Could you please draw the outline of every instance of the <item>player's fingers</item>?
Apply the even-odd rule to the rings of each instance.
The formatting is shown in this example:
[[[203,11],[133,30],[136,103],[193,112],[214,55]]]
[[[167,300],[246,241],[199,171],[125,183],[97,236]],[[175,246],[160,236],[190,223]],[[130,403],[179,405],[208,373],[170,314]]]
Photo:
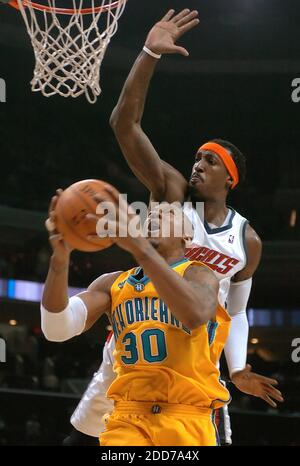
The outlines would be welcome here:
[[[63,190],[60,188],[56,190],[56,195],[52,197],[49,208],[49,213],[55,210],[58,200],[59,196],[63,193]]]
[[[117,207],[118,207],[118,211],[116,213],[116,218],[123,221],[127,219],[127,216],[129,211],[129,207],[126,199],[121,195],[117,189],[112,186],[107,186],[103,189],[109,194],[109,196]]]
[[[100,203],[103,202],[113,202],[118,205],[119,199],[119,192],[113,187],[109,185],[105,185],[103,189],[104,192],[95,194],[93,197],[95,201]],[[107,194],[108,196],[105,195]]]
[[[162,21],[169,21],[172,17],[174,15],[175,11],[176,10],[173,9],[169,10],[166,14],[161,20]]]
[[[268,396],[281,403],[285,402],[284,401],[283,397],[280,395],[274,394],[276,393],[268,392]]]
[[[109,194],[109,197],[113,199],[116,203],[119,203],[120,198],[122,197],[119,192],[116,188],[110,185],[105,185],[104,187],[104,191]]]
[[[56,215],[53,210],[53,212],[50,213],[50,217],[48,218],[50,218],[51,226],[53,232],[59,233],[57,229],[56,222]],[[54,225],[54,229],[53,227]]]
[[[174,46],[171,53],[177,53],[181,55],[186,56],[186,57],[189,56],[189,52],[184,48],[179,46]]]
[[[48,211],[48,212],[50,216],[50,212],[54,211],[57,203],[58,198],[57,196],[53,196],[51,199]]]
[[[90,234],[86,236],[86,239],[90,240],[88,241],[92,241],[98,239],[99,239],[98,235],[92,235]]]
[[[94,194],[93,197],[93,199],[97,202],[103,202],[104,200],[103,195],[98,194]]]
[[[278,407],[277,406],[277,405],[269,396],[265,394],[265,396],[264,394],[261,398],[265,401],[271,406],[274,408]]]
[[[98,228],[102,227],[101,217],[91,213],[87,213],[85,217],[86,217],[86,219],[94,223],[97,227]],[[114,224],[115,216],[112,214],[108,213],[105,217],[105,223],[104,223],[106,230],[108,227],[109,224],[110,229],[113,224]]]
[[[277,386],[278,385],[278,381],[277,380],[266,377],[259,374],[255,374],[253,373],[257,379],[259,379],[261,383],[268,385],[273,385]]]
[[[185,25],[194,19],[198,17],[198,13],[199,14],[197,10],[194,10],[176,22],[176,25],[179,27],[181,27]]]
[[[102,238],[107,238],[108,236],[108,234],[104,236],[99,237],[101,236],[95,235],[88,235],[86,238],[88,241],[97,245],[97,244],[101,245],[103,244],[102,240],[104,239]]]
[[[45,226],[48,232],[51,233],[55,232],[56,231],[56,227],[54,222],[49,218],[45,221]]]
[[[51,243],[53,247],[56,247],[63,239],[63,235],[59,233],[54,233],[56,234],[51,234],[49,238]]]
[[[281,392],[280,391],[275,389],[274,387],[270,386],[266,386],[265,389],[267,394],[271,396],[278,401],[283,402],[284,400],[284,399]]]
[[[91,213],[87,213],[85,217],[89,220],[95,223],[96,224],[98,222],[99,218],[97,215]]]
[[[112,203],[115,204],[115,203],[112,199],[108,199],[104,194],[95,194],[93,197],[93,198],[97,203],[98,204],[97,206],[96,213],[100,214],[101,213],[105,213],[101,211],[104,209],[104,211],[109,210],[108,207],[108,203]],[[100,208],[101,206],[101,210]]]
[[[179,37],[181,36],[199,24],[200,20],[197,18],[196,18],[185,25],[179,28],[180,33]]]
[[[49,218],[51,222],[55,225],[57,217],[57,216],[54,210],[52,210],[49,215]]]
[[[181,10],[179,13],[172,18],[172,22],[174,22],[177,26],[177,23],[187,16],[190,12],[190,9],[186,8],[186,9]]]
[[[273,386],[274,385],[269,384],[263,384],[265,387],[271,390],[275,393],[275,392],[281,395],[282,395],[282,392]]]
[[[104,239],[102,238],[114,237],[116,236],[116,232],[118,229],[116,222],[109,222],[109,227],[107,224],[103,225],[101,224],[97,224],[97,228],[96,229],[97,233],[95,234],[88,234],[86,238],[91,241],[99,243],[99,240]]]

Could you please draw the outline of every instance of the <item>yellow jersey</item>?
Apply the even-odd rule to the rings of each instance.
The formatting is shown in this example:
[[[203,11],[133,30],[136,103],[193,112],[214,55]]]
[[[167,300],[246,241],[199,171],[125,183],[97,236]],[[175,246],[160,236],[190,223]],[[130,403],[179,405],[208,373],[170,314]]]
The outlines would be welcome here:
[[[165,403],[187,404],[209,408],[217,408],[230,401],[229,391],[219,382],[220,374],[216,364],[220,357],[230,329],[230,317],[224,308],[218,305],[214,319],[194,330],[187,328],[177,319],[159,296],[151,280],[146,276],[141,277],[141,268],[139,267],[122,273],[111,286],[111,321],[116,343],[114,354],[115,363],[114,368],[118,376],[108,389],[107,396],[116,401],[155,401]],[[192,265],[206,266],[200,262],[184,259],[170,266],[174,271],[182,276],[187,268]]]

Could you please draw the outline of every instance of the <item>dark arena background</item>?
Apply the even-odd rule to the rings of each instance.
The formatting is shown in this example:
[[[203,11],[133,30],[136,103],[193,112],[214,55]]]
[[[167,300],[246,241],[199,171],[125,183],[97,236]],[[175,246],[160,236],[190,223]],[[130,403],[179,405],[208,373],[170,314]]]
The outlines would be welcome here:
[[[195,8],[199,10],[201,24],[180,41],[190,52],[189,59],[178,55],[163,57],[154,76],[146,106],[143,125],[161,156],[189,177],[196,149],[207,140],[218,137],[232,141],[247,155],[247,181],[232,197],[229,203],[248,219],[263,241],[263,258],[255,277],[248,309],[250,327],[248,361],[256,372],[276,378],[286,400],[275,410],[258,398],[247,396],[228,384],[233,398],[230,408],[234,445],[300,445],[300,351],[300,298],[299,287],[300,265],[300,90],[300,55],[299,2],[295,0],[234,0],[186,1],[129,0],[116,34],[111,41],[101,68],[102,94],[94,106],[83,98],[69,99],[55,96],[48,99],[30,89],[34,63],[33,51],[21,15],[6,5],[0,4],[0,78],[3,85],[0,103],[0,145],[1,167],[0,200],[0,336],[6,347],[6,356],[0,363],[0,445],[59,445],[70,430],[69,418],[102,358],[102,351],[109,324],[104,318],[89,332],[66,343],[49,343],[41,333],[39,302],[51,252],[44,224],[50,199],[58,187],[64,188],[81,179],[96,178],[107,180],[128,196],[129,200],[147,201],[147,192],[132,174],[124,160],[109,124],[109,118],[133,61],[142,47],[148,30],[168,9]],[[132,267],[132,257],[114,247],[98,253],[73,252],[70,273],[70,287],[83,289],[101,273]]]

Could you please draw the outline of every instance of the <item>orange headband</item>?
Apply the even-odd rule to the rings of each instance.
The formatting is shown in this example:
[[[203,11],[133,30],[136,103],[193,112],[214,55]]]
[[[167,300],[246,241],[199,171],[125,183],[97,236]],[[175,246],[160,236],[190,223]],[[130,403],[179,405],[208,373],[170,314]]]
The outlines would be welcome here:
[[[201,146],[198,151],[202,150],[206,150],[214,152],[214,153],[220,157],[229,173],[233,180],[233,184],[231,185],[231,189],[232,189],[238,184],[239,180],[239,176],[237,167],[233,159],[229,153],[224,147],[217,143],[212,142],[208,142]]]

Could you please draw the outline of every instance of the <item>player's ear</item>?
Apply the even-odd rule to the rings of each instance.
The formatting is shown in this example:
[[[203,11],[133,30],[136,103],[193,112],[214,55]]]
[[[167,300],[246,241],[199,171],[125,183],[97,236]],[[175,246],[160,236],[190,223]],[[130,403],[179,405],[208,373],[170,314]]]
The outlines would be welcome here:
[[[231,189],[232,183],[233,185],[233,179],[229,176],[231,175],[228,175],[226,181],[226,187],[228,190]]]

